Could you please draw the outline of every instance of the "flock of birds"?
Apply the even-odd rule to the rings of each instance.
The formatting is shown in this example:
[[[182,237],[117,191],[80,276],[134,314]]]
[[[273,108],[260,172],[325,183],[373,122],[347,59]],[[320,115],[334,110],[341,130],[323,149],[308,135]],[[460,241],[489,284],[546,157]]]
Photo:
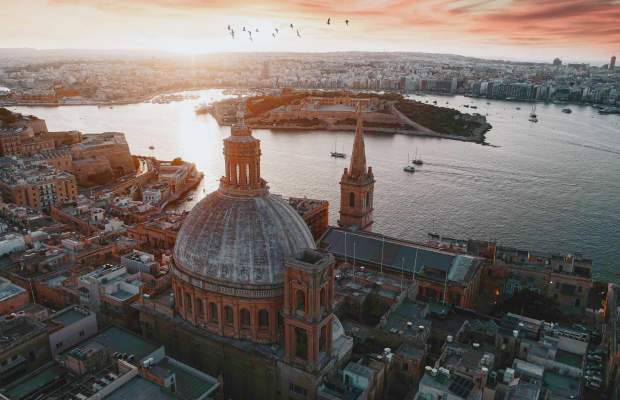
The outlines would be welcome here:
[[[243,26],[242,28],[242,32],[247,32],[249,40],[253,42],[253,35],[252,37],[253,32],[257,34],[260,32],[258,28],[255,28],[255,30],[250,29]],[[292,31],[296,31],[296,36],[301,38],[301,34],[298,28],[297,30],[292,22],[289,26]],[[235,36],[236,32],[229,24],[227,29],[233,40]],[[279,28],[276,27],[273,32],[271,32],[273,38],[275,39],[280,32]],[[328,25],[332,25],[332,20],[330,16],[325,23]],[[349,18],[344,20],[346,26],[349,26]]]

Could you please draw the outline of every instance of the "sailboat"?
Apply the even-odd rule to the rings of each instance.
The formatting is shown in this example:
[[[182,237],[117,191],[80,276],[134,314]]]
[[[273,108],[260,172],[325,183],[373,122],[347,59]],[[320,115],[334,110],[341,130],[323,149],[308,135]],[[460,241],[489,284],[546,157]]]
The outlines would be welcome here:
[[[532,110],[529,117],[529,121],[532,122],[538,122],[536,111],[536,103],[534,103],[532,107]]]
[[[423,160],[418,156],[418,152],[416,147],[416,154],[412,161],[413,164],[416,165],[420,166],[423,165]]]
[[[338,152],[337,149],[337,136],[336,138],[334,147],[334,151],[333,151],[330,153],[331,157],[338,158],[346,158],[346,154],[341,152]]]
[[[415,168],[411,163],[409,156],[409,153],[408,155],[408,160],[407,164],[403,169],[403,171],[410,173],[414,173],[415,172]]]

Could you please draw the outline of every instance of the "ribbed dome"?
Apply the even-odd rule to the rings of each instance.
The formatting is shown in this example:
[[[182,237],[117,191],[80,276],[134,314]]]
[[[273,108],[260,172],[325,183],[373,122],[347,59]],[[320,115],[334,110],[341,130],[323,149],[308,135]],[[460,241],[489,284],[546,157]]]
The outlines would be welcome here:
[[[306,248],[315,248],[315,243],[307,225],[294,209],[280,197],[268,193],[255,197],[234,196],[220,190],[212,193],[196,205],[187,217],[177,237],[174,253],[175,262],[181,269],[207,279],[235,285],[253,285],[276,284],[283,282],[284,258]]]

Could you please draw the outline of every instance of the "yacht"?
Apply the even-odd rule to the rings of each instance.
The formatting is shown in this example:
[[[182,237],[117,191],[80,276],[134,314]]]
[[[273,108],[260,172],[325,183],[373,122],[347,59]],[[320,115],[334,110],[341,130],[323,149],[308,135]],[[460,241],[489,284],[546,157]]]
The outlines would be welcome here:
[[[532,122],[538,122],[536,111],[536,104],[534,103],[532,107],[532,110],[529,117],[529,121]]]
[[[336,138],[334,147],[334,151],[330,152],[331,157],[338,158],[346,158],[346,154],[342,152],[338,152],[337,149],[337,136]]]
[[[420,166],[423,165],[423,161],[418,155],[417,148],[416,150],[416,154],[415,156],[411,162],[412,164]]]
[[[407,164],[403,169],[403,171],[410,173],[414,173],[415,172],[415,168],[412,164],[412,161],[410,161],[410,158],[408,153],[408,160]]]
[[[565,108],[561,110],[563,111],[561,112],[568,114],[572,113],[572,110],[569,108]]]

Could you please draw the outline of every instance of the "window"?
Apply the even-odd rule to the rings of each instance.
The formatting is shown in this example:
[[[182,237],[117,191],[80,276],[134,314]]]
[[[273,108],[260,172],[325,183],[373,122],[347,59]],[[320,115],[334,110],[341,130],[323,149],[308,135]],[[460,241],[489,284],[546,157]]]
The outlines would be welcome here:
[[[191,295],[187,293],[185,295],[184,301],[185,309],[187,313],[192,313],[192,302]]]
[[[250,312],[246,309],[242,309],[240,313],[241,328],[250,328],[250,324],[251,320]]]
[[[268,328],[269,324],[269,316],[268,311],[263,309],[264,310],[260,310],[258,315],[259,319],[259,328]]]
[[[370,196],[370,192],[367,192],[366,195],[366,207],[369,208],[371,207]]]
[[[350,192],[349,197],[349,207],[355,207],[355,194],[352,192]]]
[[[305,294],[303,290],[297,289],[296,292],[296,303],[295,307],[297,311],[305,312]]]
[[[326,286],[323,286],[320,291],[320,306],[322,309],[326,307]]]
[[[575,307],[580,307],[580,298],[576,298],[575,301]]]
[[[209,308],[210,306],[210,320],[215,323],[219,322],[218,321],[218,309],[216,304],[214,303],[210,303]]]
[[[294,383],[291,383],[289,387],[290,392],[303,397],[307,397],[308,392],[307,389]]]
[[[63,343],[62,341],[57,343],[56,344],[56,349],[60,349],[62,347]]]
[[[229,305],[228,305],[224,307],[224,320],[226,324],[231,325],[233,324],[234,319],[233,314],[233,310],[231,306]]]
[[[203,303],[202,299],[198,298],[196,298],[196,307],[197,317],[202,319],[203,317],[204,319],[204,314]]]
[[[305,330],[301,328],[295,327],[295,344],[296,342],[295,351],[295,355],[299,358],[304,359],[302,360],[307,360],[307,334]]]
[[[84,329],[83,331],[82,329],[79,333],[80,338],[81,337],[85,335]]]

